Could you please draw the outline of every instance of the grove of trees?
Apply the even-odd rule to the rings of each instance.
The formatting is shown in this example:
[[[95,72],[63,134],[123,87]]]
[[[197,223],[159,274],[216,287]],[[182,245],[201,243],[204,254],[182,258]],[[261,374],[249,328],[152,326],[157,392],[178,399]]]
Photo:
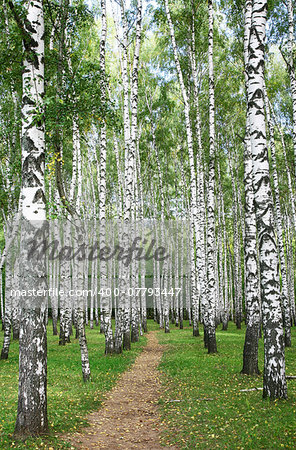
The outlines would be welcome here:
[[[49,316],[60,345],[69,345],[74,328],[80,345],[83,381],[92,382],[85,331],[85,326],[96,327],[105,335],[105,354],[109,355],[129,349],[147,329],[148,314],[168,333],[172,325],[182,328],[185,316],[192,326],[193,336],[199,337],[202,324],[205,347],[209,353],[217,353],[216,327],[221,324],[226,333],[230,319],[239,328],[246,323],[245,343],[242,352],[242,374],[258,374],[258,343],[262,333],[264,344],[263,397],[284,399],[288,396],[285,369],[285,347],[291,346],[291,327],[296,324],[295,302],[296,164],[296,82],[294,2],[271,0],[161,0],[150,2],[139,0],[99,0],[91,4],[83,0],[3,0],[0,12],[0,135],[1,276],[0,281],[1,319],[4,332],[1,359],[9,358],[10,338],[20,339],[18,409],[15,430],[17,435],[38,434],[48,430],[46,330]],[[38,299],[27,293],[33,288],[45,292]],[[24,295],[13,295],[12,290],[24,291]],[[31,258],[32,243],[38,249]],[[84,290],[88,295],[70,295]]]

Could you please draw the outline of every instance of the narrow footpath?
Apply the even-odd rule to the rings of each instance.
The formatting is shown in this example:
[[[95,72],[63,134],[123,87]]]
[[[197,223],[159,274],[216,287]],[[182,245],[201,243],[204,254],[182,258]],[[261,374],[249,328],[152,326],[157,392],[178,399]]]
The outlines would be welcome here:
[[[155,330],[147,334],[147,344],[140,355],[136,359],[134,365],[126,372],[121,375],[115,386],[107,395],[101,409],[92,413],[87,417],[91,425],[82,432],[73,434],[66,437],[76,449],[136,449],[163,450],[169,448],[160,445],[160,435],[161,423],[157,408],[160,392],[159,374],[157,368],[163,352],[163,348],[158,342]],[[176,447],[168,447],[175,450]]]

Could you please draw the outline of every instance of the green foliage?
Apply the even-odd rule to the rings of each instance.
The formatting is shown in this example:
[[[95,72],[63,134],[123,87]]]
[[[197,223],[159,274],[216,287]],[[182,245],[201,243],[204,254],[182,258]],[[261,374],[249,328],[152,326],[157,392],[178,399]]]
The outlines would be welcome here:
[[[63,151],[63,177],[67,192],[72,172],[73,146],[73,120],[78,121],[84,158],[88,158],[89,133],[94,128],[98,131],[103,123],[107,123],[108,143],[107,166],[107,198],[112,205],[118,193],[118,174],[113,146],[114,132],[118,137],[121,163],[124,159],[122,152],[123,122],[122,112],[123,98],[121,74],[115,28],[112,18],[108,16],[108,31],[106,60],[108,91],[106,102],[102,100],[101,91],[103,79],[99,62],[100,32],[100,20],[95,20],[96,11],[89,9],[85,2],[77,0],[70,4],[66,1],[46,0],[44,4],[45,16],[45,110],[47,162],[49,169],[58,145]],[[141,132],[139,147],[144,196],[149,197],[159,183],[155,152],[152,148],[152,127],[155,127],[155,136],[162,174],[167,218],[182,212],[189,197],[189,166],[182,101],[167,24],[163,1],[156,4],[150,4],[144,17],[139,74],[139,109],[138,120]],[[221,168],[223,191],[230,240],[233,192],[229,178],[228,159],[229,148],[238,159],[238,182],[243,192],[243,142],[246,109],[243,64],[243,38],[244,4],[242,0],[221,1],[215,3],[214,55],[217,150],[216,169],[219,160]],[[21,77],[22,35],[9,9],[0,11],[0,95],[0,160],[2,169],[0,173],[0,207],[6,214],[17,205],[20,182],[20,133],[21,117],[20,108],[22,88]],[[195,46],[198,75],[203,157],[207,173],[209,143],[207,53],[208,42],[207,1],[170,2],[171,12],[184,80],[190,98],[192,127],[194,131],[195,118],[193,86],[190,64],[189,51],[192,47],[191,34],[194,11]],[[285,136],[289,160],[292,168],[292,149],[290,133],[292,120],[292,104],[289,89],[289,78],[277,45],[282,42],[284,53],[287,31],[287,7],[277,0],[271,0],[269,4],[269,43],[275,42],[269,50],[266,68],[267,88],[278,118],[287,128]],[[132,61],[136,3],[132,2],[131,6],[126,12],[130,30],[129,57]],[[154,214],[152,205],[145,202],[145,214]],[[160,192],[155,193],[156,210],[160,211]],[[284,174],[282,180],[282,192],[286,192],[286,182]],[[86,167],[84,173],[86,181],[91,175]],[[182,164],[186,177],[182,180],[180,168]],[[47,172],[54,179],[54,171],[51,167]],[[21,1],[16,11],[22,16]],[[13,185],[15,190],[10,195],[8,191]],[[43,111],[39,111],[36,120],[42,116]],[[195,151],[197,151],[196,136],[194,136]],[[9,175],[5,166],[10,167]]]

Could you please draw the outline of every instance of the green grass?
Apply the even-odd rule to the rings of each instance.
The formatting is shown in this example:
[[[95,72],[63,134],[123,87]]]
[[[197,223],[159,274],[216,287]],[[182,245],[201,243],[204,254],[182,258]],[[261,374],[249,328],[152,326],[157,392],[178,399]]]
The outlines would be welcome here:
[[[262,376],[251,377],[240,374],[242,366],[242,355],[245,328],[237,331],[234,325],[230,324],[228,332],[217,330],[217,343],[219,354],[208,355],[203,346],[203,336],[192,338],[192,329],[179,330],[172,326],[170,334],[158,333],[160,343],[170,346],[163,357],[160,367],[163,390],[160,402],[160,408],[164,425],[164,443],[176,444],[183,449],[203,448],[208,449],[218,448],[223,449],[274,449],[287,448],[291,449],[296,447],[296,380],[288,380],[288,400],[271,402],[262,398],[262,391],[240,392],[241,389],[249,389],[255,387],[262,387]],[[286,374],[296,376],[296,330],[292,329],[292,348],[286,349]],[[263,370],[263,343],[261,338],[260,345],[260,370]]]
[[[8,361],[0,360],[0,449],[17,448],[48,448],[61,449],[70,447],[57,437],[56,433],[72,432],[88,424],[86,418],[88,413],[99,408],[102,402],[104,394],[113,386],[119,374],[123,372],[133,363],[146,341],[146,337],[141,337],[140,343],[132,344],[132,350],[119,355],[104,357],[104,336],[99,334],[99,328],[91,330],[87,327],[87,337],[92,377],[92,383],[83,384],[82,378],[79,342],[72,337],[72,342],[64,347],[58,346],[58,336],[52,336],[52,330],[50,325],[48,331],[48,413],[50,434],[41,438],[29,439],[23,442],[15,441],[13,434],[17,408],[18,370],[18,342],[12,340]],[[0,332],[0,345],[2,346],[4,332]]]
[[[164,427],[163,443],[175,444],[182,449],[204,448],[237,449],[266,449],[295,448],[296,436],[296,380],[288,381],[289,400],[272,402],[262,399],[262,391],[244,393],[239,390],[262,386],[262,377],[248,377],[240,374],[245,330],[237,330],[231,323],[227,332],[217,331],[218,354],[209,356],[203,346],[203,337],[192,338],[192,330],[185,321],[186,329],[180,330],[171,324],[171,334],[158,333],[159,341],[166,346],[160,367],[163,390],[160,401],[160,410]],[[140,343],[133,344],[130,352],[110,357],[104,357],[104,339],[97,328],[93,330],[87,329],[88,343],[93,382],[86,384],[82,382],[79,342],[72,338],[72,343],[64,347],[58,347],[58,338],[53,336],[49,325],[48,334],[48,411],[50,430],[49,435],[35,439],[29,439],[23,442],[15,441],[13,434],[17,405],[18,359],[18,342],[12,342],[8,361],[0,361],[0,449],[17,448],[57,449],[70,448],[57,435],[73,431],[88,425],[86,417],[89,412],[100,408],[104,395],[114,384],[118,376],[131,365],[145,344],[146,338],[142,337]],[[286,350],[287,374],[296,375],[296,347]],[[260,370],[263,368],[263,344],[261,339],[260,344]],[[149,330],[158,329],[157,324],[149,320],[148,325]],[[296,330],[292,331],[292,343],[296,346]],[[0,332],[0,343],[2,346],[3,332]]]

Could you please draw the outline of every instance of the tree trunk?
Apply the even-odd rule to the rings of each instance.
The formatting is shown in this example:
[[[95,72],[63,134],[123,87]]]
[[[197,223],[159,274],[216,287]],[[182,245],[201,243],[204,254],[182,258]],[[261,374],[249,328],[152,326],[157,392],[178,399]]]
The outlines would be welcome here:
[[[294,156],[295,178],[296,176],[296,79],[294,65],[294,57],[295,59],[294,52],[295,45],[294,32],[294,21],[293,0],[287,0],[288,14],[288,19],[289,35],[288,42],[289,52],[287,64],[290,81],[292,97],[293,126],[293,140]]]
[[[278,398],[287,398],[287,389],[285,373],[284,336],[281,307],[280,288],[276,239],[272,221],[273,213],[268,157],[266,142],[266,134],[263,91],[264,87],[264,49],[266,30],[267,0],[254,0],[253,5],[249,44],[249,58],[247,68],[248,82],[247,91],[251,144],[253,163],[253,176],[254,196],[259,248],[262,307],[262,317],[264,337],[264,364],[263,397]]]
[[[284,244],[283,223],[281,209],[278,174],[276,162],[276,155],[274,135],[274,127],[271,118],[268,98],[265,84],[264,87],[265,108],[269,131],[269,139],[271,155],[270,162],[273,178],[275,205],[275,221],[277,236],[277,241],[280,264],[281,271],[282,285],[281,291],[283,307],[283,312],[285,335],[285,347],[291,347],[291,317],[288,293],[288,286],[286,265]]]
[[[171,17],[168,0],[165,0],[165,6],[166,12],[174,55],[174,58],[181,90],[184,104],[184,110],[186,129],[186,134],[190,168],[190,203],[191,237],[193,247],[194,249],[195,243],[200,243],[200,234],[198,226],[197,195],[197,187],[195,165],[195,160],[193,146],[192,128],[190,118],[190,108],[189,101],[184,81],[179,58],[177,48],[173,23]],[[196,287],[197,284],[196,279],[196,267],[195,258],[193,258],[193,252],[191,252],[191,278],[192,288],[191,292],[193,305],[198,305],[198,293]],[[195,315],[194,322],[194,334],[198,333],[197,329],[198,325],[198,317]],[[198,313],[197,306],[192,309],[194,314]]]
[[[101,129],[100,144],[100,164],[99,209],[100,231],[100,247],[104,248],[106,244],[106,169],[107,149],[106,124],[104,123]],[[107,279],[108,273],[106,261],[102,260],[100,262],[100,288],[101,294],[100,298],[101,302],[101,319],[102,329],[105,335],[105,354],[112,354],[113,350],[113,335],[111,318],[112,312],[112,308],[110,308],[109,297],[103,294],[105,293],[107,288]],[[101,18],[102,26],[100,46],[100,65],[103,76],[101,87],[102,102],[106,103],[106,85],[105,62],[105,50],[107,30],[106,4],[106,0],[101,0]]]
[[[43,5],[40,0],[28,1],[26,8],[26,19],[23,25],[27,34],[24,43],[25,54],[23,74],[22,123],[22,186],[21,190],[23,219],[21,227],[21,271],[22,289],[47,289],[45,258],[37,261],[28,259],[28,252],[27,239],[32,239],[37,230],[40,234],[42,240],[43,228],[43,222],[46,218],[44,177],[45,141],[43,114],[44,76],[44,28]],[[47,409],[47,343],[45,317],[46,301],[45,297],[22,297],[19,348],[19,377],[18,406],[15,433],[22,436],[42,433],[48,430]]]
[[[257,238],[256,221],[252,172],[253,165],[250,136],[249,114],[247,114],[246,123],[246,132],[244,146],[244,174],[245,196],[245,246],[244,250],[245,260],[245,288],[246,330],[243,357],[243,364],[242,373],[249,375],[259,374],[258,361],[258,346],[260,322],[259,286],[258,273],[257,246]],[[248,60],[248,47],[251,23],[252,11],[252,0],[247,0],[245,10],[244,50],[245,69],[247,68]],[[245,71],[246,90],[248,86],[248,79]]]
[[[217,348],[215,330],[215,281],[214,258],[215,232],[214,196],[215,174],[215,108],[214,85],[213,54],[213,4],[212,0],[209,0],[208,4],[209,22],[209,47],[208,51],[209,69],[209,131],[210,143],[209,166],[208,197],[207,211],[208,213],[208,222],[207,231],[208,235],[207,242],[207,257],[208,279],[208,310],[206,316],[206,322],[208,345],[208,353],[213,353],[217,352]]]

